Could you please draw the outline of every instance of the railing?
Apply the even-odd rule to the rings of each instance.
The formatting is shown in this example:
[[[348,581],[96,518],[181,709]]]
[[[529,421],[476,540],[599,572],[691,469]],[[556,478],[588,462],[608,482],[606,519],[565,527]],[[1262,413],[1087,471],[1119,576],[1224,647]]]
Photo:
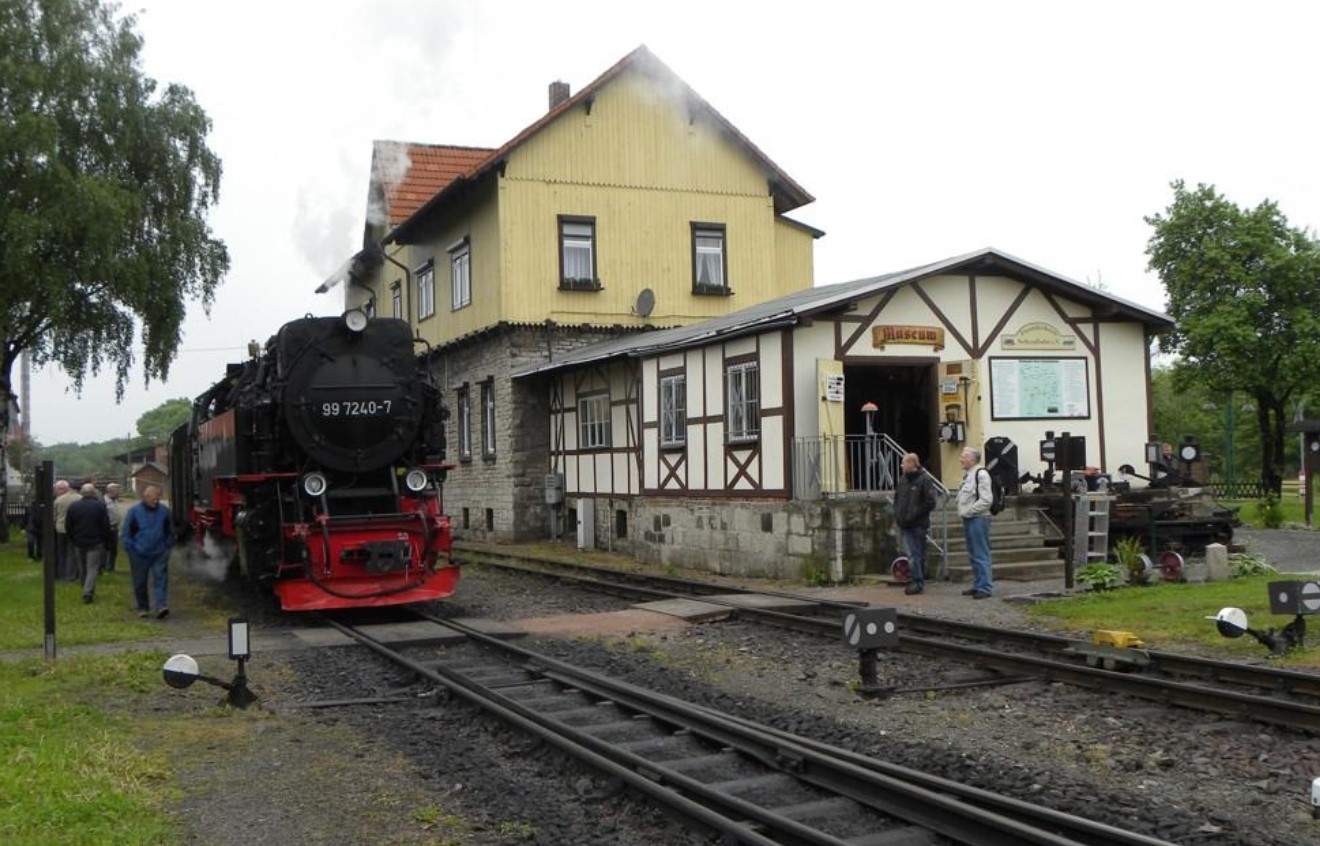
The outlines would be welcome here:
[[[1204,485],[1214,498],[1221,499],[1230,499],[1257,500],[1265,498],[1266,492],[1264,484],[1260,480],[1250,481],[1235,480],[1231,482],[1225,481],[1212,481]]]
[[[887,493],[892,495],[901,473],[902,456],[908,451],[886,434],[881,433],[872,435],[823,436],[795,439],[793,446],[793,493],[796,500],[861,497]],[[948,579],[947,561],[949,544],[948,509],[943,506],[949,495],[948,489],[936,478],[923,470],[935,487],[939,501],[927,542],[940,554],[939,578]]]

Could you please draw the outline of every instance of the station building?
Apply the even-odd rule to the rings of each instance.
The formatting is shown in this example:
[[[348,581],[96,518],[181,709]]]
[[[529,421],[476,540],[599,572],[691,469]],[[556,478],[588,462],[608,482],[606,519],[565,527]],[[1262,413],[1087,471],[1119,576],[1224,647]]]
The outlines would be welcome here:
[[[814,198],[647,49],[641,46],[574,95],[562,81],[549,86],[549,109],[515,137],[492,149],[390,141],[375,143],[364,249],[347,263],[346,305],[413,322],[452,415],[447,424],[448,456],[456,465],[445,482],[445,505],[459,536],[479,540],[521,540],[546,536],[557,511],[545,502],[544,481],[550,463],[549,394],[509,377],[512,371],[529,363],[557,360],[583,344],[724,316],[737,308],[813,287],[813,242],[824,233],[787,216]]]
[[[853,572],[893,551],[889,497],[902,451],[914,451],[945,485],[957,485],[961,447],[1012,441],[1021,473],[1041,472],[1035,446],[1050,430],[1086,437],[1089,463],[1105,468],[1141,463],[1151,424],[1150,338],[1173,325],[1167,317],[992,249],[853,282],[814,286],[813,242],[825,233],[787,216],[813,197],[643,46],[575,94],[553,82],[547,112],[499,147],[479,148],[407,142],[376,142],[363,249],[345,264],[345,306],[409,320],[445,395],[449,460],[444,503],[459,539],[499,541],[576,537],[581,545],[627,550],[646,560],[705,570],[795,578],[827,558]]]
[[[1013,475],[1045,471],[1037,446],[1052,431],[1086,438],[1088,463],[1104,468],[1142,464],[1152,420],[1149,353],[1152,336],[1173,326],[1169,317],[1080,284],[992,248],[907,270],[793,293],[699,324],[588,346],[553,360],[518,367],[512,377],[550,395],[551,473],[562,478],[568,519],[584,545],[627,548],[646,560],[729,573],[794,578],[815,561],[851,557],[846,569],[854,572],[893,548],[887,512],[901,454],[916,451],[930,471],[952,489],[961,481],[960,450],[999,438],[1017,446]]]

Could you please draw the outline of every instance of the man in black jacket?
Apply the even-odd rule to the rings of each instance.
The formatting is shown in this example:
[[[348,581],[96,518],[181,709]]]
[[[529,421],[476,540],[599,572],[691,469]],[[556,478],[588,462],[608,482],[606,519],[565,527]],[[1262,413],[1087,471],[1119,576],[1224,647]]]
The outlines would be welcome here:
[[[902,474],[896,485],[894,504],[895,517],[910,564],[910,580],[905,590],[906,595],[919,594],[924,591],[925,573],[925,549],[929,523],[929,516],[936,506],[936,493],[932,480],[923,470],[916,454],[907,452],[902,459]]]
[[[69,545],[73,548],[77,563],[77,574],[83,585],[83,602],[90,604],[93,600],[102,558],[108,542],[112,537],[108,512],[94,484],[85,482],[80,489],[81,498],[69,506],[66,518],[66,526]]]

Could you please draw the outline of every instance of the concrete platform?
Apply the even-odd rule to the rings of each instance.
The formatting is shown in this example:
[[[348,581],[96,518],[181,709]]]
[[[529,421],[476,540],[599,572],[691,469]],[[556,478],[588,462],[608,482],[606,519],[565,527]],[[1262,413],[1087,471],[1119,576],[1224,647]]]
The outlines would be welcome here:
[[[363,634],[392,647],[417,646],[429,646],[460,643],[467,639],[464,634],[430,621],[422,621],[366,625],[358,627]],[[294,630],[293,635],[305,647],[321,648],[326,647],[354,645],[358,642],[333,628],[311,628]],[[455,621],[495,638],[508,639],[524,636],[524,632],[509,623],[479,619],[456,619]],[[254,636],[254,653],[257,642]]]
[[[763,610],[790,612],[809,610],[816,607],[817,603],[806,600],[758,594],[737,593],[714,595],[709,599],[718,600],[719,604],[698,599],[674,599],[635,604],[634,608],[678,617],[689,622],[709,622],[727,619],[736,612],[736,607]]]

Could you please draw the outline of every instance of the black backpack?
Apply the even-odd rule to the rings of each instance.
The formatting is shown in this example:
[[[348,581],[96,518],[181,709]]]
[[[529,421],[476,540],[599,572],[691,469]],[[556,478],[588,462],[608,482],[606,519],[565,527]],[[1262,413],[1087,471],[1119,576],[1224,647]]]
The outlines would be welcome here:
[[[1003,511],[1005,504],[1005,499],[1006,495],[1004,487],[997,477],[983,468],[981,472],[986,472],[990,480],[992,493],[991,502],[989,512],[991,515],[995,515]]]

